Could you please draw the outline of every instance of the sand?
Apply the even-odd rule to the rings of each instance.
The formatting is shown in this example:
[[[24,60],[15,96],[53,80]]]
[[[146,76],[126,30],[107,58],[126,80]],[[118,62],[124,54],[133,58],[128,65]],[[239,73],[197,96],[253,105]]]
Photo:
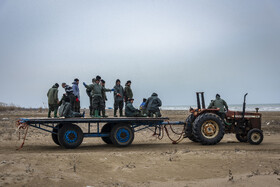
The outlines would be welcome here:
[[[264,140],[262,144],[256,146],[245,143],[239,143],[233,134],[227,134],[219,144],[212,146],[203,146],[185,139],[179,144],[171,144],[170,140],[166,137],[161,141],[152,136],[153,132],[149,130],[139,132],[135,134],[135,140],[131,146],[124,148],[119,148],[105,144],[98,138],[86,138],[79,148],[72,150],[62,148],[54,144],[49,133],[30,128],[25,145],[21,150],[15,150],[21,144],[16,133],[15,121],[20,117],[41,117],[46,116],[46,111],[31,110],[27,111],[21,111],[0,112],[0,186],[160,186],[276,186],[280,186],[280,112],[263,112],[262,122],[264,133]],[[184,121],[188,115],[188,111],[163,111],[163,115],[171,120],[177,120]],[[178,133],[181,127],[177,127]],[[112,111],[108,111],[111,116]]]

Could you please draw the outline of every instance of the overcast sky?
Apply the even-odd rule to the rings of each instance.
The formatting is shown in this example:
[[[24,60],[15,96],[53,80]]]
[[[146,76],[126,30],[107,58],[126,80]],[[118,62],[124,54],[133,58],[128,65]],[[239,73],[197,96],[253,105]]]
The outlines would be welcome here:
[[[99,74],[105,80],[108,88],[112,88],[117,78],[121,79],[123,86],[127,80],[131,80],[135,99],[135,105],[139,105],[143,97],[148,97],[155,91],[162,100],[164,105],[192,105],[196,103],[195,96],[195,91],[205,91],[207,104],[218,93],[230,104],[241,104],[244,93],[248,92],[248,103],[254,104],[265,103],[280,103],[280,1],[252,0],[213,0],[209,1],[189,0],[81,0],[23,0],[19,1],[9,0],[0,0],[0,75],[1,81],[0,102],[11,103],[26,107],[36,107],[47,106],[47,91],[55,83],[67,82],[70,86],[75,77],[89,84],[92,78]],[[82,107],[88,107],[89,103],[84,87],[80,84],[81,103]],[[107,106],[112,106],[113,100],[112,93],[107,93],[108,99]],[[59,96],[63,95],[64,91],[60,86]]]

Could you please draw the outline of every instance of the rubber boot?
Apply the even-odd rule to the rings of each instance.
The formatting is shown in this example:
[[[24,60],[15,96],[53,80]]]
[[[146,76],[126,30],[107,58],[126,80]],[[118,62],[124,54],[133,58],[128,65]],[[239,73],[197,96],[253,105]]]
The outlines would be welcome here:
[[[104,108],[102,111],[102,117],[107,118],[108,116],[107,117],[106,113]]]
[[[114,117],[118,117],[117,114],[117,109],[114,109]]]
[[[95,110],[95,114],[94,117],[98,118],[102,117],[99,115],[99,111],[97,110]]]
[[[121,108],[119,111],[120,117],[123,117],[123,112]]]

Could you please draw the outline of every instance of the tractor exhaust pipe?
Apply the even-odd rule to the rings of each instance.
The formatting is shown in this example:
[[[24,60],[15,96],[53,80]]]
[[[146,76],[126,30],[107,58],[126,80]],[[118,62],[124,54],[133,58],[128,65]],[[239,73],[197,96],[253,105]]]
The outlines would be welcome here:
[[[201,105],[202,104],[202,109],[205,109],[205,103],[204,96],[204,92],[196,92],[197,100],[197,105],[198,109],[201,109]],[[200,105],[200,94],[201,96],[201,103]]]
[[[242,114],[242,118],[243,120],[245,115],[246,101],[246,97],[248,94],[247,92],[244,96],[243,109]]]

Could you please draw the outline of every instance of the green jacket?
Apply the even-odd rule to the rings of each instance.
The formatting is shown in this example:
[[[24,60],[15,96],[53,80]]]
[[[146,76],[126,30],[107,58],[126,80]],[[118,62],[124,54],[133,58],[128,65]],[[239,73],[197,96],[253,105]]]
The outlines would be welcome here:
[[[114,97],[115,101],[123,101],[124,91],[122,86],[121,85],[117,86],[119,85],[115,85],[114,88]],[[117,94],[120,94],[120,96],[117,96]]]
[[[134,107],[131,102],[128,102],[125,108],[125,116],[130,117],[134,117],[136,112],[139,111],[135,108]]]
[[[219,112],[224,113],[225,113],[224,107],[225,108],[228,110],[228,106],[226,102],[222,99],[220,97],[216,97],[216,100],[212,101],[208,107],[208,109],[214,108],[218,108],[220,109]]]
[[[132,90],[130,86],[126,85],[125,88],[124,93],[126,102],[128,99],[129,98],[133,98],[133,94]]]
[[[158,108],[162,106],[162,103],[160,99],[159,99],[157,94],[155,93],[153,93],[151,97],[150,96],[145,104],[145,109],[146,107],[147,111],[156,111],[160,109]]]
[[[86,88],[91,91],[91,96],[94,97],[98,96],[102,97],[102,86],[98,84],[95,83],[90,85],[85,85]]]
[[[48,100],[48,104],[55,105],[53,104],[58,104],[58,87],[54,85],[52,88],[50,88],[47,94]]]

